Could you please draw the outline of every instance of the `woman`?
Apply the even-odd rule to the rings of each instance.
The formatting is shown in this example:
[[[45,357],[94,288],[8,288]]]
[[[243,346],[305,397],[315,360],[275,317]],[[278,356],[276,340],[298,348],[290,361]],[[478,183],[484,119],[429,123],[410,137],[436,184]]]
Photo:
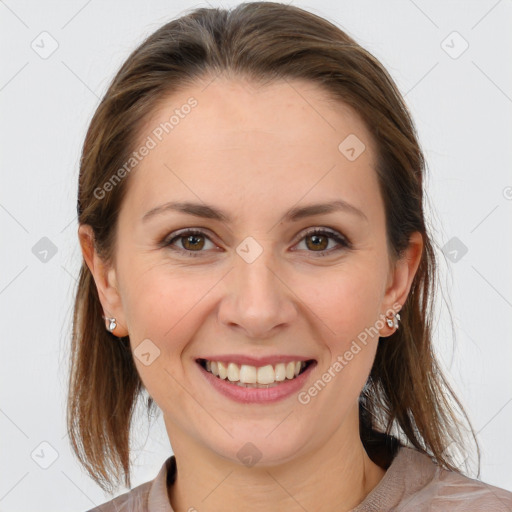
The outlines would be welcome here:
[[[465,451],[453,403],[465,412],[442,375],[433,354],[431,317],[436,279],[435,252],[424,222],[423,196],[424,160],[409,113],[393,81],[375,58],[334,25],[304,10],[281,3],[245,3],[232,10],[198,9],[162,27],[133,52],[118,73],[93,117],[83,148],[78,191],[79,238],[84,258],[75,305],[68,424],[74,451],[93,478],[106,491],[125,474],[125,484],[130,487],[129,448],[130,421],[137,398],[147,393],[148,412],[159,406],[174,453],[152,480],[94,510],[194,511],[269,510],[347,511],[396,510],[512,510],[512,493],[464,476],[454,461],[455,447]]]

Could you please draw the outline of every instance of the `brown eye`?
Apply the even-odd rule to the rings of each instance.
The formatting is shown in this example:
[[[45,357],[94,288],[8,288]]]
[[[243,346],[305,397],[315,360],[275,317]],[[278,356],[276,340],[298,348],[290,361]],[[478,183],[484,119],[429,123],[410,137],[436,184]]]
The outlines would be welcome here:
[[[201,235],[191,234],[187,236],[177,237],[182,240],[182,244],[184,249],[189,250],[194,250],[198,249],[199,250],[203,248],[205,244],[204,237]]]
[[[207,249],[215,248],[215,245],[206,234],[201,231],[191,230],[185,230],[173,237],[172,237],[167,241],[163,242],[163,246],[168,247],[173,250],[182,253],[187,256],[200,256],[202,253],[207,252]],[[211,244],[208,248],[207,244]]]
[[[312,253],[318,253],[314,256],[325,256],[329,254],[337,252],[344,249],[351,249],[352,246],[349,240],[337,232],[324,229],[313,229],[305,234],[299,243],[299,246],[303,241],[306,247],[306,251]],[[328,247],[331,241],[335,242],[334,247]]]
[[[322,251],[326,249],[328,245],[328,237],[320,234],[313,234],[305,236],[307,247],[315,251],[318,250]],[[309,239],[310,243],[307,243]]]

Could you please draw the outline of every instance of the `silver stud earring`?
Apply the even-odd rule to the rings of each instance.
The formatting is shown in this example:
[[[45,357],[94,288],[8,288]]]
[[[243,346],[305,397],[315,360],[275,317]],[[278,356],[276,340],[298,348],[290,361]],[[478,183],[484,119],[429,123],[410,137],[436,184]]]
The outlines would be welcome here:
[[[387,325],[391,328],[399,329],[399,325],[398,321],[400,320],[400,314],[398,313],[395,314],[394,313],[392,318],[386,318]]]
[[[109,318],[109,326],[108,328],[111,332],[116,328],[117,324],[116,319],[114,318]]]
[[[116,319],[114,318],[102,317],[105,319],[109,322],[109,324],[107,328],[110,332],[113,332],[117,325]]]

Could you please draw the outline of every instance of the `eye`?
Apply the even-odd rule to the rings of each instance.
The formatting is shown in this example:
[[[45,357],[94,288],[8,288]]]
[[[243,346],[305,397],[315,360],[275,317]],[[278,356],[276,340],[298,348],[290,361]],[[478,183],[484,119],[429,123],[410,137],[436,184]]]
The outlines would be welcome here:
[[[197,230],[189,229],[180,233],[162,244],[170,247],[174,250],[183,251],[187,252],[187,256],[196,256],[200,254],[193,254],[196,253],[201,253],[203,248],[207,245],[206,240],[213,246],[209,248],[214,248],[216,247],[202,230]],[[175,247],[174,242],[177,240],[181,247]]]
[[[335,231],[329,230],[325,228],[314,228],[305,233],[300,240],[299,244],[304,242],[307,252],[315,253],[315,256],[324,256],[343,249],[349,249],[353,246],[347,238]],[[211,249],[217,247],[210,239],[204,231],[196,229],[187,229],[177,234],[167,241],[163,241],[162,245],[171,249],[193,257],[201,255],[204,249]],[[336,243],[334,247],[329,248],[329,241],[333,241]],[[207,247],[208,243],[210,243],[211,247]]]
[[[351,249],[351,243],[342,235],[334,231],[325,229],[315,228],[305,233],[299,244],[304,242],[306,249],[310,252],[316,253],[315,256],[325,256],[328,254],[344,249]],[[336,242],[335,247],[328,248],[330,240]]]

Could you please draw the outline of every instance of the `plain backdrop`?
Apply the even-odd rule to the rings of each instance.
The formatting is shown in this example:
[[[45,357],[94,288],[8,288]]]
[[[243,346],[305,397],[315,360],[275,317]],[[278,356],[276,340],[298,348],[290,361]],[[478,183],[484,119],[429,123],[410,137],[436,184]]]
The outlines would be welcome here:
[[[81,256],[77,239],[76,196],[79,156],[88,123],[109,82],[131,51],[156,28],[196,6],[233,6],[238,2],[139,1],[1,1],[0,9],[1,64],[0,68],[1,150],[0,224],[2,231],[0,287],[1,334],[0,437],[0,511],[83,511],[111,499],[86,475],[71,452],[65,425],[65,406],[72,305]],[[512,122],[512,1],[299,1],[292,2],[334,22],[380,59],[397,83],[413,115],[428,164],[427,189],[431,205],[429,212],[443,275],[440,284],[453,313],[455,339],[444,302],[440,305],[435,345],[447,375],[471,417],[482,451],[481,480],[512,491],[512,313]],[[135,426],[133,461],[133,486],[153,478],[172,451],[160,415],[150,429],[142,418]]]

